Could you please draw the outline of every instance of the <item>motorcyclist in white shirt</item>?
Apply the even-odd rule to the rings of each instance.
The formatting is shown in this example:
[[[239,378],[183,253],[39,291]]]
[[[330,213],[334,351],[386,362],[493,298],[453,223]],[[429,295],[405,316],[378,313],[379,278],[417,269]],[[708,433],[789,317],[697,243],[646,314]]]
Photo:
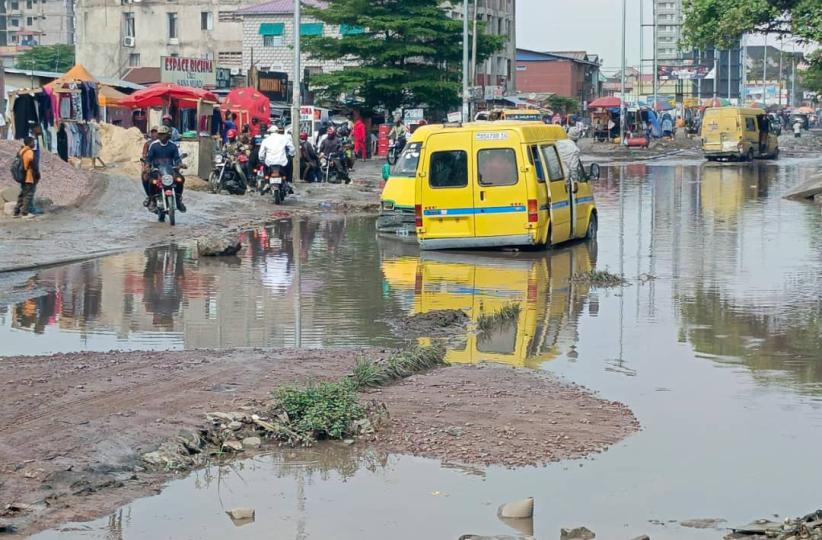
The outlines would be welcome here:
[[[279,133],[277,126],[271,126],[268,131],[268,135],[261,143],[258,155],[260,161],[264,163],[269,173],[273,176],[284,176],[284,171],[287,166],[289,161],[289,156],[295,155],[295,149],[292,138],[283,133]]]

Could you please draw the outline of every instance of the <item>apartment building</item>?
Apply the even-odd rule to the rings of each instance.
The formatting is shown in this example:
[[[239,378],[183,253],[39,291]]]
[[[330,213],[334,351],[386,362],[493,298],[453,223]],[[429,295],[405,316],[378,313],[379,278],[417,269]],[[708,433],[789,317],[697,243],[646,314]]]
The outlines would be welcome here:
[[[582,51],[537,52],[518,48],[516,68],[517,75],[516,84],[518,94],[552,94],[577,99],[581,108],[587,103],[600,96],[600,61],[598,56]]]
[[[654,10],[656,21],[656,39],[654,45],[656,49],[656,55],[659,63],[670,63],[681,58],[679,46],[682,35],[682,24],[683,20],[682,9],[682,0],[652,0],[654,4]]]
[[[73,44],[75,39],[74,14],[74,0],[0,0],[0,56],[2,56],[4,65],[14,65],[16,55],[32,46],[62,44]]]
[[[76,0],[77,60],[97,76],[120,77],[132,68],[160,66],[160,57],[171,56],[209,59],[215,61],[217,67],[231,69],[238,74],[242,64],[242,21],[238,13],[240,9],[257,2],[246,0]]]
[[[485,31],[492,35],[503,36],[507,38],[506,43],[503,48],[483,63],[477,67],[475,85],[484,88],[485,99],[492,99],[516,93],[516,71],[515,67],[517,54],[516,45],[516,0],[476,0],[469,3],[469,17],[473,14],[474,4],[477,9],[477,20],[485,23]],[[462,20],[463,12],[463,2],[458,0],[450,0],[443,4],[452,18]]]

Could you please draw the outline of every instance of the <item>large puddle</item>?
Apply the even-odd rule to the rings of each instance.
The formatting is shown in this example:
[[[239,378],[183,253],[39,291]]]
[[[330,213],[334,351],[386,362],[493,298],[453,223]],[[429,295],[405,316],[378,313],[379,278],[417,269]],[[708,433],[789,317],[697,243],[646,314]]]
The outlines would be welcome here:
[[[515,532],[495,518],[497,504],[530,495],[536,496],[535,536],[555,539],[560,527],[586,525],[601,538],[718,538],[722,533],[681,528],[668,520],[719,517],[734,523],[767,516],[801,514],[816,508],[822,479],[816,456],[822,443],[822,216],[816,207],[783,200],[780,195],[818,169],[818,162],[747,166],[635,165],[606,169],[597,189],[601,233],[597,244],[577,244],[545,253],[426,253],[421,256],[412,244],[375,238],[372,220],[282,222],[250,234],[242,257],[232,262],[196,259],[185,249],[170,247],[45,270],[12,291],[15,302],[0,309],[2,354],[36,354],[72,350],[284,346],[312,347],[398,343],[385,319],[438,309],[464,309],[474,317],[515,301],[522,307],[517,322],[482,340],[469,334],[448,352],[451,362],[495,361],[549,370],[631,406],[644,430],[595,459],[521,470],[452,468],[417,458],[361,456],[337,452],[260,457],[223,469],[211,469],[171,483],[162,494],[135,502],[111,518],[41,534],[37,538],[357,538],[456,538],[463,533],[508,534]],[[627,275],[630,286],[600,291],[570,280],[572,274],[596,268]],[[256,507],[257,522],[237,528],[221,510],[240,505]]]

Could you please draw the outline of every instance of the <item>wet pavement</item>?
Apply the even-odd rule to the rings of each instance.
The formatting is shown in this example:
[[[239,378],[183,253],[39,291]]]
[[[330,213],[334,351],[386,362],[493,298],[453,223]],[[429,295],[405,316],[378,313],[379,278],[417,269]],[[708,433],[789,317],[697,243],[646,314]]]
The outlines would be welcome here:
[[[396,345],[387,319],[440,309],[465,309],[473,319],[511,303],[521,304],[517,321],[487,336],[467,335],[451,344],[450,362],[495,361],[549,370],[630,406],[644,430],[595,459],[560,463],[537,469],[461,469],[418,458],[350,456],[339,464],[339,454],[260,457],[221,471],[211,469],[171,483],[162,494],[133,503],[111,518],[41,534],[36,538],[265,538],[275,530],[290,538],[397,538],[457,538],[462,533],[509,534],[514,532],[495,518],[498,504],[531,495],[536,498],[535,536],[557,538],[561,527],[587,526],[602,538],[719,538],[720,531],[687,529],[669,521],[721,517],[734,524],[773,514],[798,515],[817,508],[821,474],[814,458],[822,439],[822,216],[818,207],[781,199],[784,192],[820,169],[820,161],[782,160],[778,163],[704,165],[674,161],[604,168],[597,190],[601,232],[597,244],[579,243],[545,253],[424,253],[396,239],[375,239],[372,219],[282,222],[250,234],[243,256],[233,261],[196,260],[186,249],[169,247],[44,270],[3,294],[13,300],[0,309],[2,354],[34,354],[73,350],[283,346]],[[570,280],[571,275],[594,269],[626,274],[628,286],[599,290]],[[243,505],[257,508],[257,522],[237,529],[221,510]]]

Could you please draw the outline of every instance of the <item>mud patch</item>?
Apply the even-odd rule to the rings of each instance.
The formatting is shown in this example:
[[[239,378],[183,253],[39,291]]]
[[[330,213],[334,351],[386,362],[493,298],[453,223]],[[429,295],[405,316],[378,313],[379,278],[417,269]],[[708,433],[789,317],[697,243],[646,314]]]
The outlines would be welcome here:
[[[463,310],[435,310],[395,320],[388,321],[395,333],[400,336],[412,338],[421,337],[447,337],[463,333],[471,319]]]

